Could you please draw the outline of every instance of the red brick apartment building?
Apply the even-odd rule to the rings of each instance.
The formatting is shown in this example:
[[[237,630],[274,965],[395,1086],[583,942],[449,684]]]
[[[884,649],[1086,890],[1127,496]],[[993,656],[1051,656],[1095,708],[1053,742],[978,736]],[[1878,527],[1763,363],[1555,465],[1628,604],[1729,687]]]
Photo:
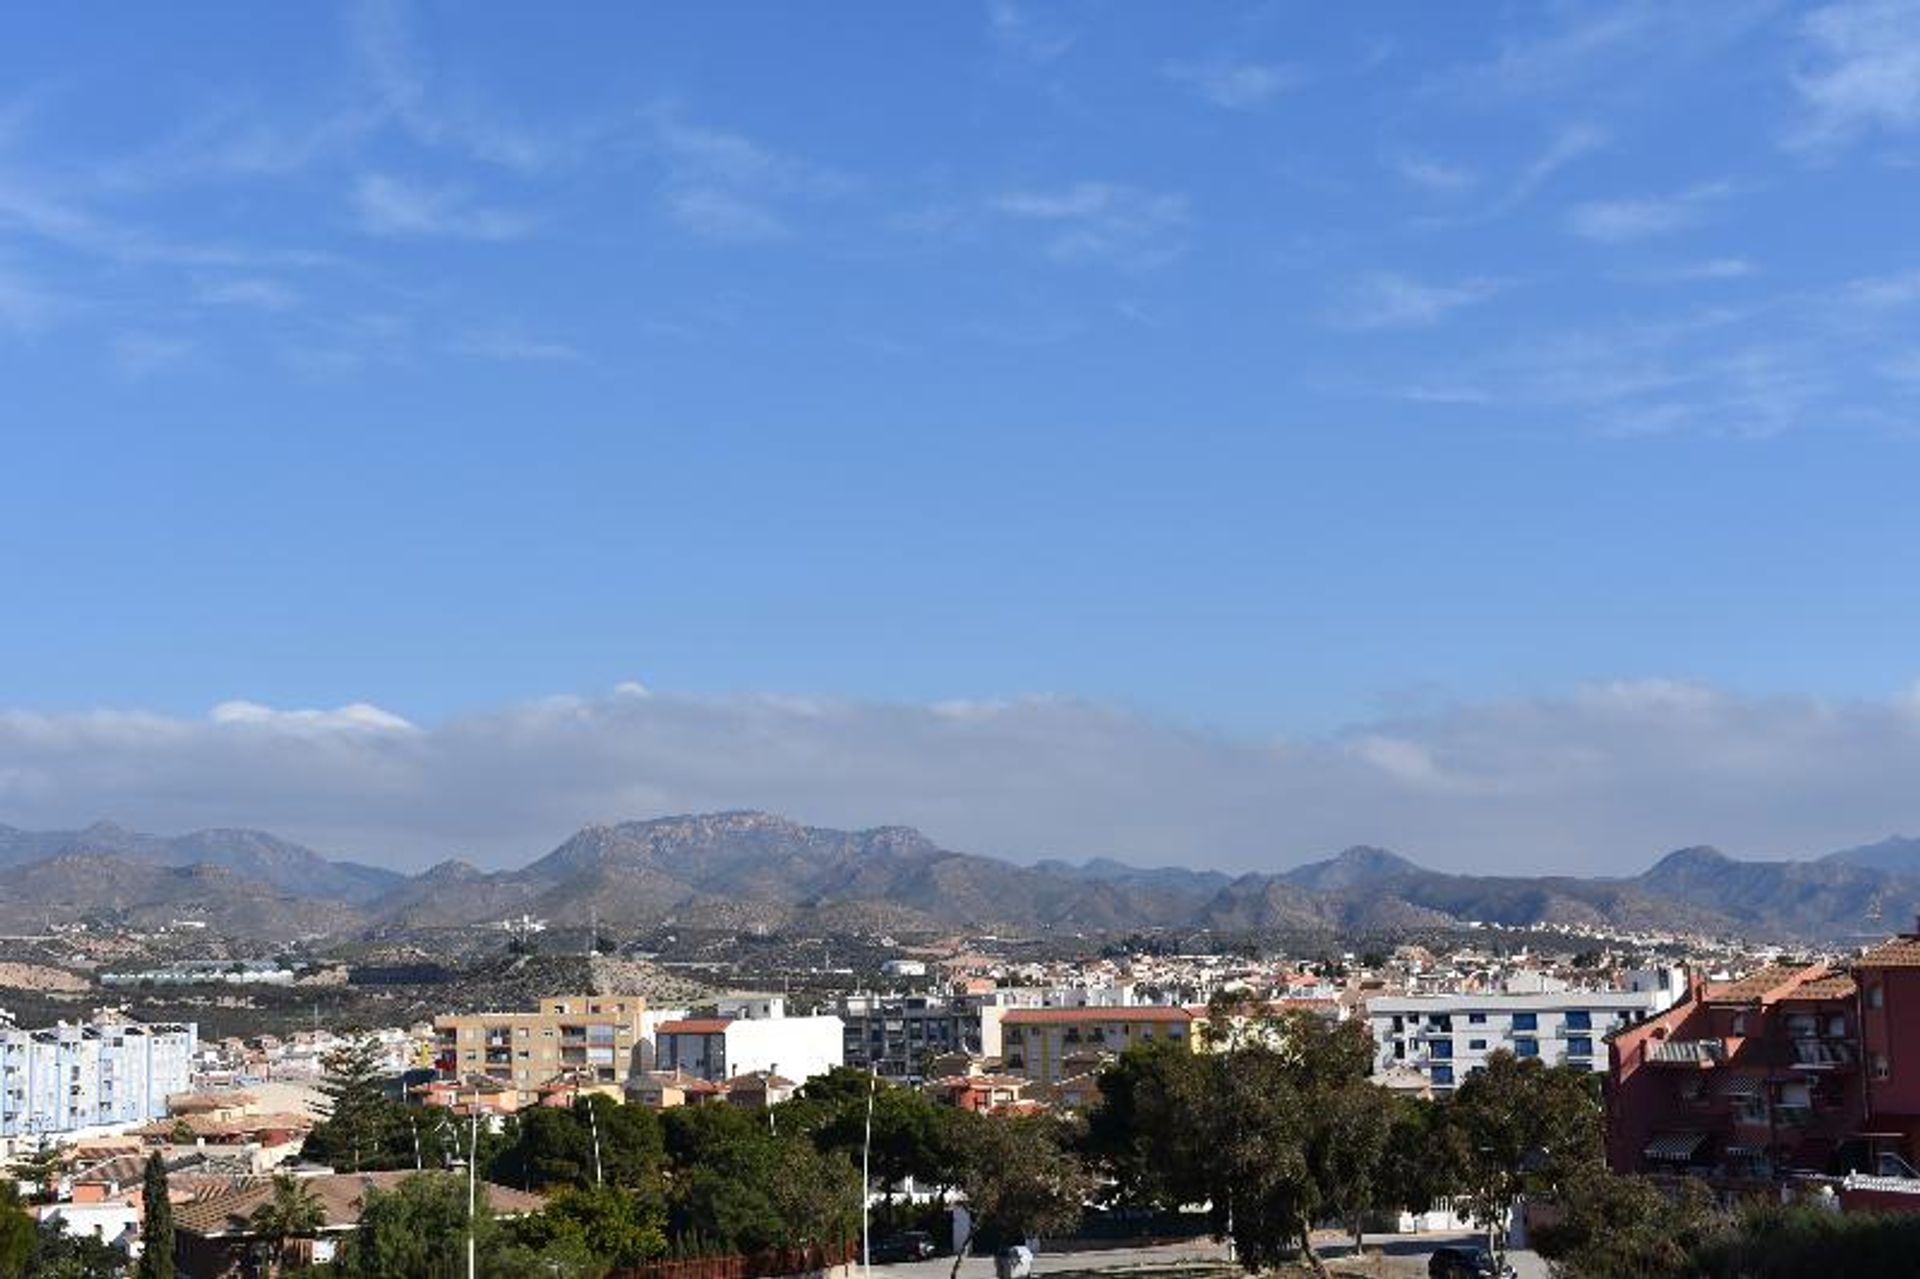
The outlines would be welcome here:
[[[1793,1174],[1884,1174],[1910,1192],[1920,1185],[1920,1050],[1920,934],[1898,937],[1872,949],[1843,971],[1825,966],[1772,966],[1733,982],[1696,985],[1680,1005],[1612,1036],[1607,1096],[1609,1162],[1616,1171],[1694,1175],[1728,1190],[1765,1187]]]

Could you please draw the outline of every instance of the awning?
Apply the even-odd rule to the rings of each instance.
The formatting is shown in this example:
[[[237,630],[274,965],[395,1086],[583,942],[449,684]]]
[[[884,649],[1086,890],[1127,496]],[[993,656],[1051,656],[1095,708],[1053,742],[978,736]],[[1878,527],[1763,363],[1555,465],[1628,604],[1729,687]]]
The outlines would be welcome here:
[[[1693,1132],[1689,1133],[1668,1133],[1656,1134],[1643,1149],[1645,1157],[1654,1160],[1672,1162],[1685,1162],[1690,1161],[1705,1139],[1705,1133]]]

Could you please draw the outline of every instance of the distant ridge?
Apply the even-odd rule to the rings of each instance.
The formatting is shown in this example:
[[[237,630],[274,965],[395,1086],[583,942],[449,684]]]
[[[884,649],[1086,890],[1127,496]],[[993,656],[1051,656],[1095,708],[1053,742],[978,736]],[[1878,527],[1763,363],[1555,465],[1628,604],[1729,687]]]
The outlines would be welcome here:
[[[141,924],[186,915],[241,934],[274,939],[304,934],[388,936],[495,921],[527,913],[557,920],[597,919],[616,930],[667,924],[694,928],[901,932],[966,929],[1064,933],[1122,933],[1151,928],[1325,934],[1435,927],[1468,921],[1739,934],[1782,940],[1832,940],[1900,928],[1920,904],[1920,840],[1896,838],[1807,860],[1744,861],[1705,846],[1675,850],[1636,877],[1456,875],[1433,871],[1386,849],[1362,845],[1279,872],[1238,875],[1176,867],[1142,868],[1108,858],[1029,865],[941,848],[914,828],[892,825],[853,831],[811,826],[765,812],[740,810],[587,826],[526,866],[493,872],[451,859],[413,876],[337,860],[259,830],[215,829],[162,838],[103,822],[79,831],[34,832],[0,825],[0,860],[8,890],[0,896],[0,928],[25,928],[47,919],[95,918]]]

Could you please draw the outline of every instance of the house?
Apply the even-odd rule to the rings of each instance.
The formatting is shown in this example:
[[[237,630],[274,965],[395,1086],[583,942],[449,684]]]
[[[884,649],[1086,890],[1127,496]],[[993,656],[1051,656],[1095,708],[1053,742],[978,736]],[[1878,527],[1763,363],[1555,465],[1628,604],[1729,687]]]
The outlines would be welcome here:
[[[765,1109],[791,1099],[801,1086],[795,1081],[770,1071],[755,1071],[727,1080],[723,1086],[725,1099],[729,1104],[750,1109]]]
[[[961,1109],[984,1113],[997,1112],[1024,1102],[1034,1082],[1024,1076],[980,1071],[965,1071],[936,1078],[924,1084],[924,1091],[939,1102]]]
[[[176,1257],[178,1279],[236,1279],[252,1273],[250,1257],[262,1240],[251,1222],[254,1211],[271,1200],[274,1191],[272,1178],[247,1178],[175,1205]],[[419,1172],[405,1170],[351,1174],[324,1174],[300,1179],[319,1205],[324,1223],[314,1240],[292,1241],[292,1247],[302,1264],[318,1264],[332,1260],[342,1240],[357,1230],[368,1190],[390,1191]],[[484,1181],[480,1186],[495,1217],[523,1216],[541,1210],[542,1197]]]
[[[1865,1124],[1861,1137],[1867,1148],[1866,1168],[1899,1173],[1910,1179],[1920,1175],[1920,931],[1896,937],[1865,952],[1851,966],[1856,987],[1863,1059]]]
[[[656,1109],[662,1109],[725,1099],[725,1085],[680,1070],[662,1071],[655,1070],[644,1073],[628,1081],[626,1092],[628,1101]]]

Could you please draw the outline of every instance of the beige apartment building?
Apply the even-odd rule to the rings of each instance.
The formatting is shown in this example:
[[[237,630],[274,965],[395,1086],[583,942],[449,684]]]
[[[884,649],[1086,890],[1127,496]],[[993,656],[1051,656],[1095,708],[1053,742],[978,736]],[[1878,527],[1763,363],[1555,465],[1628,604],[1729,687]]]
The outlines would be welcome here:
[[[436,1018],[436,1067],[444,1079],[483,1074],[528,1093],[561,1075],[592,1082],[619,1085],[642,1066],[644,999],[630,995],[571,995],[544,999],[534,1012],[489,1012]]]

